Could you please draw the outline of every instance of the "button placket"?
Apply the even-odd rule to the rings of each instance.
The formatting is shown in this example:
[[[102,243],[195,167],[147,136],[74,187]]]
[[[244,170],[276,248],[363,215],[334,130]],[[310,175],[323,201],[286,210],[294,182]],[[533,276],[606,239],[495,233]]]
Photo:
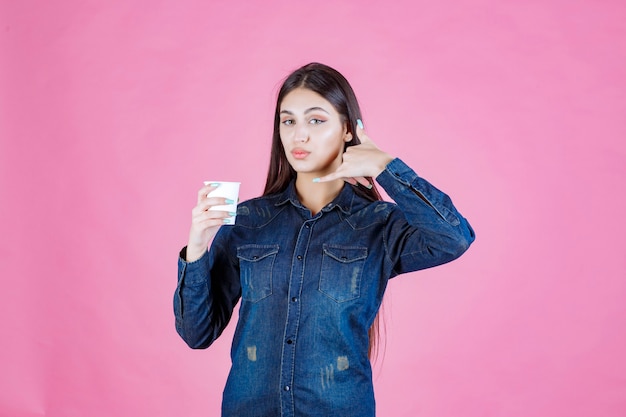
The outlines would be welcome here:
[[[301,226],[294,249],[295,258],[293,259],[291,269],[291,275],[289,279],[289,292],[288,296],[291,301],[287,307],[287,319],[285,327],[283,351],[281,358],[281,380],[282,392],[281,399],[283,416],[292,416],[292,413],[295,408],[293,391],[295,363],[295,349],[301,312],[300,296],[304,280],[304,268],[312,227],[311,223],[308,221]]]

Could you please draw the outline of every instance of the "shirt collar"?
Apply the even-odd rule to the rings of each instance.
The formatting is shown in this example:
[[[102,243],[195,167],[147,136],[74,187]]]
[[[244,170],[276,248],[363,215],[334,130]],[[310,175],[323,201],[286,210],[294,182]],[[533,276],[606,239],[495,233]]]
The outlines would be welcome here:
[[[345,214],[349,216],[352,212],[354,199],[356,196],[351,184],[345,183],[342,189],[336,198],[329,204],[322,208],[321,212],[328,212],[336,208],[337,208]],[[279,206],[289,202],[295,207],[307,209],[305,208],[298,199],[295,186],[295,180],[291,180],[287,188],[282,193],[278,195],[277,201],[274,205]]]

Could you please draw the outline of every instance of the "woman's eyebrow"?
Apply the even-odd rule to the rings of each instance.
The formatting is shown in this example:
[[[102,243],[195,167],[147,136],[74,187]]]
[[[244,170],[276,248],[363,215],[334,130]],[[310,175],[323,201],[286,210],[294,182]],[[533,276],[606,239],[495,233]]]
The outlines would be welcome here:
[[[305,112],[305,114],[307,114],[314,111],[321,111],[328,114],[330,113],[323,108],[321,107],[313,107],[308,109]]]
[[[323,108],[321,107],[312,107],[306,110],[305,110],[304,114],[307,114],[314,111],[321,111],[325,113],[330,114],[330,113]],[[284,114],[293,115],[294,113],[288,110],[281,110],[280,114]]]

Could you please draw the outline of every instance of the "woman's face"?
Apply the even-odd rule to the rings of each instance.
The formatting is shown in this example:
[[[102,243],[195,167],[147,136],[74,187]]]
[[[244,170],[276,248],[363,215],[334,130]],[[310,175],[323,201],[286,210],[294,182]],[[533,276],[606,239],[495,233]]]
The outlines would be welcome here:
[[[352,135],[348,133],[346,123],[330,102],[317,93],[305,88],[297,88],[286,95],[283,99],[280,106],[280,137],[288,160],[293,169],[300,175],[305,174],[313,177],[320,177],[330,173],[337,169],[341,163],[345,142],[352,140]]]

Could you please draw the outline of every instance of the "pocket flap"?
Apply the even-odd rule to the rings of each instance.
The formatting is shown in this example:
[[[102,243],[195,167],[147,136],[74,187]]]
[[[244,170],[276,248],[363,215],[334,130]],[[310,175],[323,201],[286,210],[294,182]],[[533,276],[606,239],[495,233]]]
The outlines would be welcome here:
[[[367,257],[367,248],[363,247],[353,247],[337,246],[325,244],[324,243],[323,248],[323,253],[338,261],[343,263],[347,263],[356,261],[364,259]]]
[[[275,254],[278,252],[279,246],[277,245],[245,245],[237,248],[237,258],[251,262],[255,262],[267,257]]]

